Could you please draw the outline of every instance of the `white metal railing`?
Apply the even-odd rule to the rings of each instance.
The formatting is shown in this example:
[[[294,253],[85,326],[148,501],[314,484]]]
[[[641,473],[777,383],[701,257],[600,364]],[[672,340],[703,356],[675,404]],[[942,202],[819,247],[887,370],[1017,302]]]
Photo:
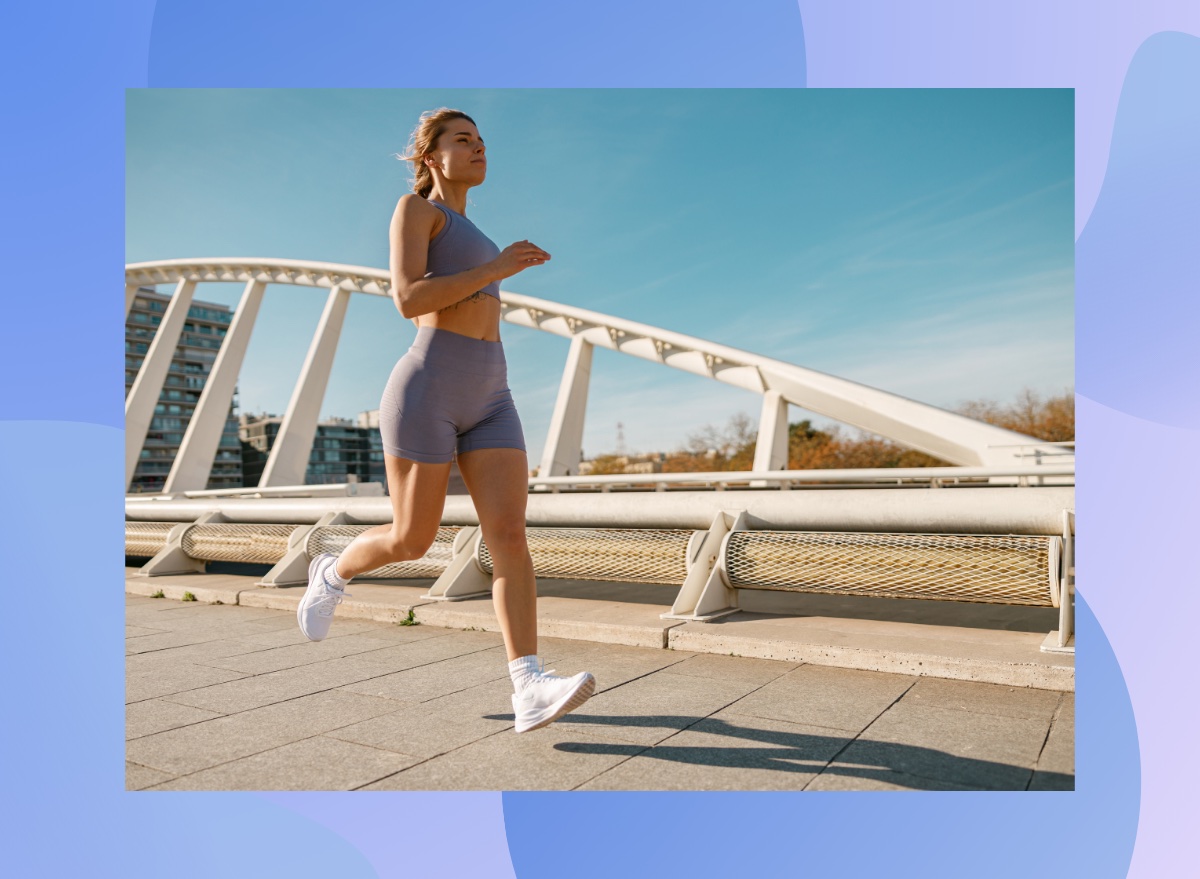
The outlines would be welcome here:
[[[545,487],[554,492],[588,486],[597,486],[604,490],[617,486],[653,486],[661,490],[671,486],[696,485],[717,487],[750,481],[767,483],[785,491],[793,484],[805,482],[831,483],[864,483],[901,484],[905,482],[927,482],[934,487],[967,479],[1015,478],[1020,486],[1028,485],[1028,478],[1057,477],[1074,478],[1074,465],[1065,466],[881,468],[756,471],[727,471],[670,473],[584,475],[529,478],[530,488]]]
[[[717,510],[742,509],[753,517],[753,527],[805,530],[1021,534],[1057,534],[1062,509],[1074,509],[1074,486],[1050,486],[1021,489],[965,486],[950,490],[897,491],[894,487],[872,486],[805,492],[801,499],[791,492],[731,488],[725,491],[644,493],[584,492],[569,495],[532,491],[527,500],[526,523],[531,527],[639,528],[708,528]],[[220,513],[225,521],[255,524],[312,524],[328,513],[346,513],[350,524],[381,524],[393,522],[394,510],[388,497],[264,498],[225,498],[166,499],[151,503],[125,501],[126,520],[152,522],[194,522],[204,513]],[[479,525],[477,513],[469,495],[447,496],[440,523],[444,526]]]
[[[1074,448],[1076,444],[1075,440],[1069,441],[1041,442],[1032,443],[989,445],[989,448],[1013,448],[1023,450],[1014,453],[1014,457],[1023,458],[1034,458],[1036,463],[1040,463],[1042,458],[1051,457],[1069,457],[1073,459],[1075,455]],[[1044,451],[1043,447],[1070,447],[1070,451]],[[1024,449],[1033,449],[1033,452],[1025,452]]]
[[[671,486],[722,487],[750,482],[765,483],[765,487],[786,491],[798,483],[824,483],[833,488],[849,488],[856,484],[870,483],[877,487],[907,484],[927,484],[931,487],[940,487],[971,479],[974,485],[980,480],[998,478],[1016,478],[1018,486],[1029,486],[1029,478],[1058,477],[1073,480],[1075,473],[1073,464],[1035,467],[947,467],[832,469],[765,471],[721,471],[637,474],[603,474],[529,478],[528,483],[532,490],[547,490],[553,493],[577,489],[596,489],[606,491],[623,486],[664,490]],[[375,497],[384,495],[383,485],[377,482],[232,488],[125,496],[128,502],[148,502],[195,498],[339,497]]]
[[[327,497],[351,497],[355,496],[372,497],[384,496],[383,484],[375,482],[350,482],[334,484],[231,488],[164,493],[126,494],[126,502],[144,502],[199,498]]]

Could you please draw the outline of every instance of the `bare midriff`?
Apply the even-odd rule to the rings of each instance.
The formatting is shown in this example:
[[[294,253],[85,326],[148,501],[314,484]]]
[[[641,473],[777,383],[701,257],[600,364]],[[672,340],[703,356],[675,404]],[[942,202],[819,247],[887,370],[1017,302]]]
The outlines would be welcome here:
[[[414,325],[418,327],[432,327],[487,341],[500,341],[499,324],[501,309],[500,301],[489,294],[478,294],[476,299],[468,299],[444,309],[419,316],[413,319]]]

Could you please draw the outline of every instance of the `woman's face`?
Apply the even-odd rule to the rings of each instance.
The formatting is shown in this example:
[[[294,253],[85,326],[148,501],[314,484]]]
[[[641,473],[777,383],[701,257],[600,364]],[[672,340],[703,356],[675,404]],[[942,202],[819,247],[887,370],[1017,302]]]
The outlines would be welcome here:
[[[434,152],[429,155],[433,165],[448,180],[459,181],[474,185],[482,182],[486,174],[487,166],[484,143],[474,124],[466,119],[451,119],[437,140]]]

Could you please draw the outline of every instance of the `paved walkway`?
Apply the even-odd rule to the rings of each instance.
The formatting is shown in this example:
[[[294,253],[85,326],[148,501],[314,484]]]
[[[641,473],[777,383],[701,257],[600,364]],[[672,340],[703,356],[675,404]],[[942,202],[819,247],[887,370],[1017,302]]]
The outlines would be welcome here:
[[[598,694],[578,710],[545,729],[519,735],[512,731],[511,689],[501,637],[498,633],[338,618],[325,642],[306,642],[291,611],[127,595],[126,749],[128,789],[602,790],[1074,789],[1074,693],[776,661],[542,637],[538,645],[548,664],[564,675],[587,669],[597,677]]]

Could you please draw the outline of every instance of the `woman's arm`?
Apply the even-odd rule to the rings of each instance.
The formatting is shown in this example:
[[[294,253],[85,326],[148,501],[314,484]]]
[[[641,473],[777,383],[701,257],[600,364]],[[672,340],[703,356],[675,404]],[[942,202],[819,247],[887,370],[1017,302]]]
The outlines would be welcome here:
[[[493,260],[472,269],[451,275],[429,278],[424,277],[427,266],[429,241],[436,217],[436,210],[431,206],[417,203],[425,200],[415,194],[407,194],[400,199],[392,219],[390,231],[390,269],[393,300],[403,316],[410,319],[445,308],[465,299],[494,282],[506,279],[531,266],[543,264],[550,259],[550,254],[527,240],[516,242],[503,249]]]
[[[493,261],[460,273],[425,279],[430,238],[436,217],[436,208],[419,203],[424,200],[416,194],[406,194],[400,198],[390,225],[390,258],[391,292],[396,306],[405,318],[412,318],[448,307],[470,296],[486,286],[507,276],[499,273]]]

